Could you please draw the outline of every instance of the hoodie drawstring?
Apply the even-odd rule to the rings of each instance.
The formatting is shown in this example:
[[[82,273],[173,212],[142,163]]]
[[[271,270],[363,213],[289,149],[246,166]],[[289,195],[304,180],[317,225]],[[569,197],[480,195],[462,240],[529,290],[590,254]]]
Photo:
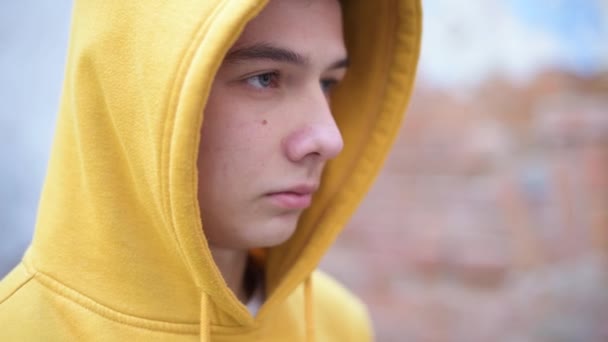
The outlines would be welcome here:
[[[304,285],[304,292],[305,312],[306,338],[307,342],[313,342],[316,340],[315,335],[314,317],[313,300],[312,276],[310,274],[306,279]]]
[[[199,323],[200,329],[200,342],[210,342],[210,323],[208,315],[208,296],[205,292],[201,292],[200,309],[200,319]]]

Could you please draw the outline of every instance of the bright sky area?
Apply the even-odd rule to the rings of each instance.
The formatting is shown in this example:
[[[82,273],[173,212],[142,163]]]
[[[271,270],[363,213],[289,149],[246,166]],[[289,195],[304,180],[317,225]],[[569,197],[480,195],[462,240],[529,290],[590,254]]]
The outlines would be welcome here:
[[[449,0],[424,0],[425,16],[424,41],[420,73],[421,77],[433,85],[455,87],[474,85],[490,74],[501,73],[515,81],[524,81],[539,71],[551,67],[556,67],[573,71],[584,75],[608,69],[608,0],[470,0],[465,3]]]

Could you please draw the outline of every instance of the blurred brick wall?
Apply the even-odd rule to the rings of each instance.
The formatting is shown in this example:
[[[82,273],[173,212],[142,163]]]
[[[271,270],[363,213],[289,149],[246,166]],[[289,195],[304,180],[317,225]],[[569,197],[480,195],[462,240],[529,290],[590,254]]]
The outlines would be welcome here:
[[[585,79],[556,71],[547,71],[528,84],[515,85],[498,78],[489,80],[473,91],[455,93],[419,85],[396,145],[382,173],[365,201],[322,264],[323,268],[342,281],[367,303],[372,313],[378,341],[608,341],[608,160],[608,73]]]

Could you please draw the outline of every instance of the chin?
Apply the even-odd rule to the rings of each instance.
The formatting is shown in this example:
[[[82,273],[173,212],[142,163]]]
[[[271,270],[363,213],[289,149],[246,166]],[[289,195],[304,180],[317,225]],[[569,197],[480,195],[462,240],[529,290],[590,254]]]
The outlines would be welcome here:
[[[249,248],[273,247],[281,244],[288,240],[294,233],[296,229],[299,217],[299,213],[298,215],[289,215],[278,217],[258,226],[259,228],[255,230],[255,236],[252,236],[250,241],[254,242]]]

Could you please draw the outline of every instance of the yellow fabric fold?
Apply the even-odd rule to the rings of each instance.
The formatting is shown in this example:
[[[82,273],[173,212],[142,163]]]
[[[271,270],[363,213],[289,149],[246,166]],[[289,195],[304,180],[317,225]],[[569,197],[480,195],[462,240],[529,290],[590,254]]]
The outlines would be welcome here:
[[[207,295],[205,293],[201,293],[200,308],[200,317],[199,321],[200,327],[200,342],[206,342],[210,341],[210,324],[208,316],[208,308],[209,304]]]
[[[305,312],[306,334],[306,339],[308,342],[312,342],[316,341],[315,334],[315,326],[314,315],[312,287],[312,279],[310,276],[306,278],[304,285],[304,290]]]

